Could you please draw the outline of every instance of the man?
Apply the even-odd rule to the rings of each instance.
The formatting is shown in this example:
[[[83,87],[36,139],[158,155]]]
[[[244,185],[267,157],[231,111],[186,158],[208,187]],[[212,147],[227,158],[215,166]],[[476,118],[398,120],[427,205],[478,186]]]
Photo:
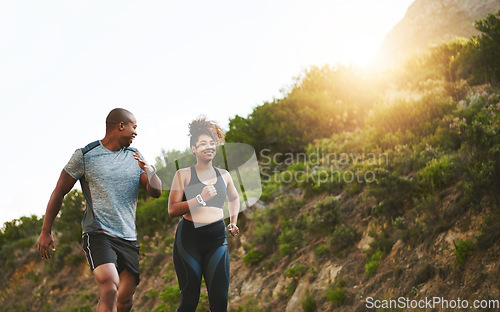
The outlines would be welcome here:
[[[83,248],[99,289],[100,296],[97,311],[130,311],[133,303],[133,295],[139,282],[139,246],[136,241],[135,215],[139,184],[143,187],[149,195],[158,198],[161,194],[161,183],[154,168],[145,161],[136,149],[129,147],[136,135],[137,122],[133,114],[125,109],[115,108],[106,117],[106,134],[102,140],[93,142],[81,149],[76,150],[68,163],[62,171],[48,204],[39,240],[39,250],[43,259],[51,258],[51,250],[56,251],[51,231],[52,225],[61,207],[64,197],[79,179],[86,199],[86,211],[82,222],[83,230]]]

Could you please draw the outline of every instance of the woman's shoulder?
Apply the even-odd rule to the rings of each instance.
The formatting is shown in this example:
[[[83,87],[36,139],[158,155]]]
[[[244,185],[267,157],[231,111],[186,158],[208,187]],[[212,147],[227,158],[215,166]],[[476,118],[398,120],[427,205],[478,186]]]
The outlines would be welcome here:
[[[222,175],[226,175],[230,173],[225,169],[220,168],[216,167],[213,168],[217,169],[220,173]]]
[[[177,170],[177,174],[181,176],[182,177],[186,176],[190,176],[191,172],[191,168],[189,167],[185,168],[181,168]]]
[[[215,167],[213,168],[216,168],[220,173],[220,174],[226,185],[227,187],[228,182],[231,182],[232,180],[230,173],[227,170]]]
[[[191,168],[189,167],[185,168],[181,168],[177,170],[176,174],[180,180],[181,182],[184,186],[188,184],[190,182],[191,176]]]

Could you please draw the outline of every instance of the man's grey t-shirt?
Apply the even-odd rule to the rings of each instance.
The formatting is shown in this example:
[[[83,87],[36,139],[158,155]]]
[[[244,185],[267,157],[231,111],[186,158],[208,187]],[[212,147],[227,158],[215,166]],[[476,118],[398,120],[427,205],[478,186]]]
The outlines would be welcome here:
[[[137,237],[135,222],[137,199],[140,180],[140,175],[144,172],[139,166],[133,155],[138,149],[126,147],[116,152],[110,151],[103,146],[100,141],[96,141],[85,148],[76,150],[64,170],[75,179],[80,181],[83,193],[86,199],[86,209],[82,223],[83,233],[96,232],[101,232],[127,240],[134,241]]]

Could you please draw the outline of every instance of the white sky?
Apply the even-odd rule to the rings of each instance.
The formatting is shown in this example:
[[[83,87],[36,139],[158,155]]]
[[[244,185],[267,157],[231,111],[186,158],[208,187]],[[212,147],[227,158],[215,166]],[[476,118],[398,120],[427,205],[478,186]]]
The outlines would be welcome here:
[[[341,63],[369,64],[387,34],[403,17],[412,0],[255,0],[250,2],[236,1],[173,1],[1,0],[0,8],[0,128],[3,139],[0,163],[3,167],[0,183],[0,223],[31,214],[43,215],[49,198],[61,171],[75,149],[104,136],[104,120],[111,108],[122,107],[133,112],[138,121],[138,137],[133,143],[152,164],[163,148],[184,150],[188,146],[187,123],[202,113],[215,120],[227,129],[229,120],[237,114],[246,117],[254,107],[281,95],[280,90],[287,85],[308,66]]]

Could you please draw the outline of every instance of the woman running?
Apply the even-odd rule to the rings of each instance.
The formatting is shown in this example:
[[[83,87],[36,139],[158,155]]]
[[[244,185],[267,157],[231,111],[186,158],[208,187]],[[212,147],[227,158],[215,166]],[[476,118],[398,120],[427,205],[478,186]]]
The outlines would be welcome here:
[[[177,228],[174,245],[174,263],[181,293],[181,301],[177,311],[195,311],[199,300],[202,275],[204,276],[209,298],[211,312],[227,311],[229,280],[229,259],[223,209],[224,203],[227,197],[230,217],[228,228],[229,232],[234,236],[238,235],[239,230],[236,224],[240,206],[238,194],[229,173],[225,170],[213,167],[212,162],[215,156],[217,147],[224,139],[224,132],[215,122],[207,120],[204,116],[192,121],[189,125],[191,149],[196,158],[196,165],[189,168],[184,168],[177,171],[173,180],[169,198],[168,211],[171,217],[182,216]]]

